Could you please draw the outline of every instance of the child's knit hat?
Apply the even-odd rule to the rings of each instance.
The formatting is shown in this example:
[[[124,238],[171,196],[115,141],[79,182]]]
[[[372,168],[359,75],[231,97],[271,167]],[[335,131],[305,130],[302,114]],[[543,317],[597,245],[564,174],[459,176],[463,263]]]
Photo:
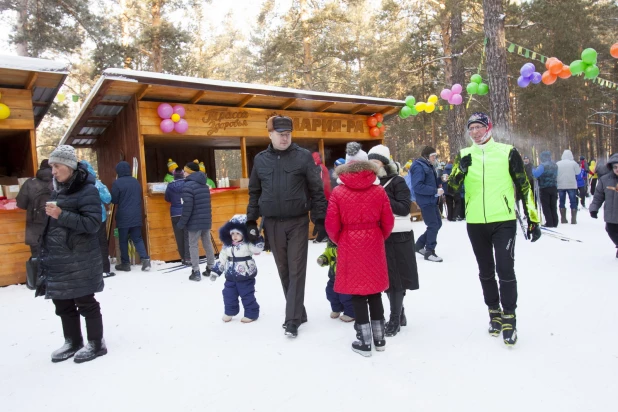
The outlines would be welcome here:
[[[170,174],[174,172],[178,167],[178,164],[170,158],[167,163],[167,167]]]

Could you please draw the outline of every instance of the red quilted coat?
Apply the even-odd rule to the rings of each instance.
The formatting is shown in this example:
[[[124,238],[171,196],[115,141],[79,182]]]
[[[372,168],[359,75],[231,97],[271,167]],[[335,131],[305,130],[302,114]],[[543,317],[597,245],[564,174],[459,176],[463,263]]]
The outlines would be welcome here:
[[[387,289],[389,285],[385,249],[385,240],[390,234],[394,225],[394,218],[388,197],[376,176],[377,168],[371,162],[354,162],[337,167],[336,172],[343,184],[336,187],[331,194],[325,224],[330,239],[338,245],[337,269],[334,289],[337,293],[360,295],[368,295],[378,293]]]

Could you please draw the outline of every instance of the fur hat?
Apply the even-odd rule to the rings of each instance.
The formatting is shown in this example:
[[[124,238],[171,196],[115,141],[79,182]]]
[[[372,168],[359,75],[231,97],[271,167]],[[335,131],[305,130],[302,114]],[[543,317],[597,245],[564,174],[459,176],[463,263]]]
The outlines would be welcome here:
[[[72,146],[68,145],[59,145],[50,155],[48,162],[50,164],[62,164],[67,166],[76,171],[78,162],[76,155],[75,150]]]
[[[360,143],[354,142],[349,142],[346,146],[346,154],[345,163],[347,164],[351,162],[368,161],[368,157],[367,153],[362,150]]]
[[[170,158],[169,160],[168,158],[167,166],[169,173],[172,173],[179,167],[177,163]]]
[[[390,163],[390,151],[388,147],[380,144],[373,147],[369,150],[368,155],[368,159],[370,160],[374,159],[378,160],[383,163],[384,167]]]
[[[245,214],[236,214],[226,223],[219,229],[219,237],[222,243],[226,246],[232,245],[232,232],[236,232],[240,233],[245,240],[247,236],[247,230],[246,226],[247,218]]]
[[[424,158],[428,159],[430,155],[436,153],[436,151],[433,147],[429,146],[426,146],[422,149],[421,156]]]
[[[267,121],[267,129],[269,132],[274,131],[280,132],[293,131],[293,122],[291,118],[286,116],[271,116]]]
[[[199,172],[199,164],[195,161],[191,162],[189,162],[185,165],[184,170],[186,173],[191,174],[195,172]]]

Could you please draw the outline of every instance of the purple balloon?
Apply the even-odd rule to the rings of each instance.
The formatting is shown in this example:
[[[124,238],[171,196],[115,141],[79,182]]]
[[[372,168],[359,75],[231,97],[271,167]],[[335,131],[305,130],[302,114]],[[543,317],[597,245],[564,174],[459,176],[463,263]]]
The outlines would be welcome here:
[[[185,108],[181,105],[175,105],[173,108],[173,113],[176,114],[177,114],[181,117],[185,117],[186,111],[185,113]]]
[[[166,103],[163,103],[158,106],[157,111],[158,114],[160,118],[165,119],[169,119],[174,113],[172,106]]]
[[[523,88],[527,87],[530,83],[530,80],[522,76],[520,76],[517,81],[518,86],[522,88]]]
[[[534,64],[530,63],[527,63],[523,65],[520,70],[521,75],[525,78],[529,78],[531,77],[535,70],[535,68]]]
[[[449,104],[458,105],[460,105],[463,101],[461,94],[453,94],[449,100]]]
[[[454,94],[461,94],[461,93],[463,89],[461,85],[459,84],[454,84],[451,89],[453,95]]]
[[[537,84],[541,82],[542,81],[542,77],[541,73],[538,72],[534,72],[532,76],[531,82],[534,84]]]
[[[176,124],[175,122],[174,129],[175,131],[181,134],[183,134],[187,131],[189,126],[187,121],[184,119],[180,119]]]
[[[448,101],[452,95],[452,94],[451,90],[447,89],[443,89],[440,94],[441,98]]]
[[[160,128],[163,133],[168,133],[174,130],[174,122],[170,119],[163,119],[160,124]]]

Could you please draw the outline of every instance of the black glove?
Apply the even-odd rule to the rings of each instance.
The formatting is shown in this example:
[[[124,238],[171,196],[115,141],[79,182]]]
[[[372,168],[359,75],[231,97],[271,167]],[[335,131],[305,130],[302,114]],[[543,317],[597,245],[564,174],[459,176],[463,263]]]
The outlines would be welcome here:
[[[590,215],[592,218],[597,219],[598,217],[598,211],[592,211],[591,210]]]
[[[328,238],[328,236],[324,225],[324,221],[323,219],[319,219],[315,221],[314,230],[313,234],[317,234],[316,239],[317,242],[322,242],[323,240]]]
[[[461,158],[459,165],[460,170],[465,174],[467,173],[469,166],[471,166],[472,162],[471,154],[469,154]]]
[[[250,243],[254,244],[258,241],[259,235],[258,227],[257,226],[257,222],[254,220],[248,220],[246,224],[247,228],[247,239]]]
[[[541,236],[541,231],[540,227],[538,223],[530,222],[528,226],[527,234],[529,239],[533,242],[537,241]]]

